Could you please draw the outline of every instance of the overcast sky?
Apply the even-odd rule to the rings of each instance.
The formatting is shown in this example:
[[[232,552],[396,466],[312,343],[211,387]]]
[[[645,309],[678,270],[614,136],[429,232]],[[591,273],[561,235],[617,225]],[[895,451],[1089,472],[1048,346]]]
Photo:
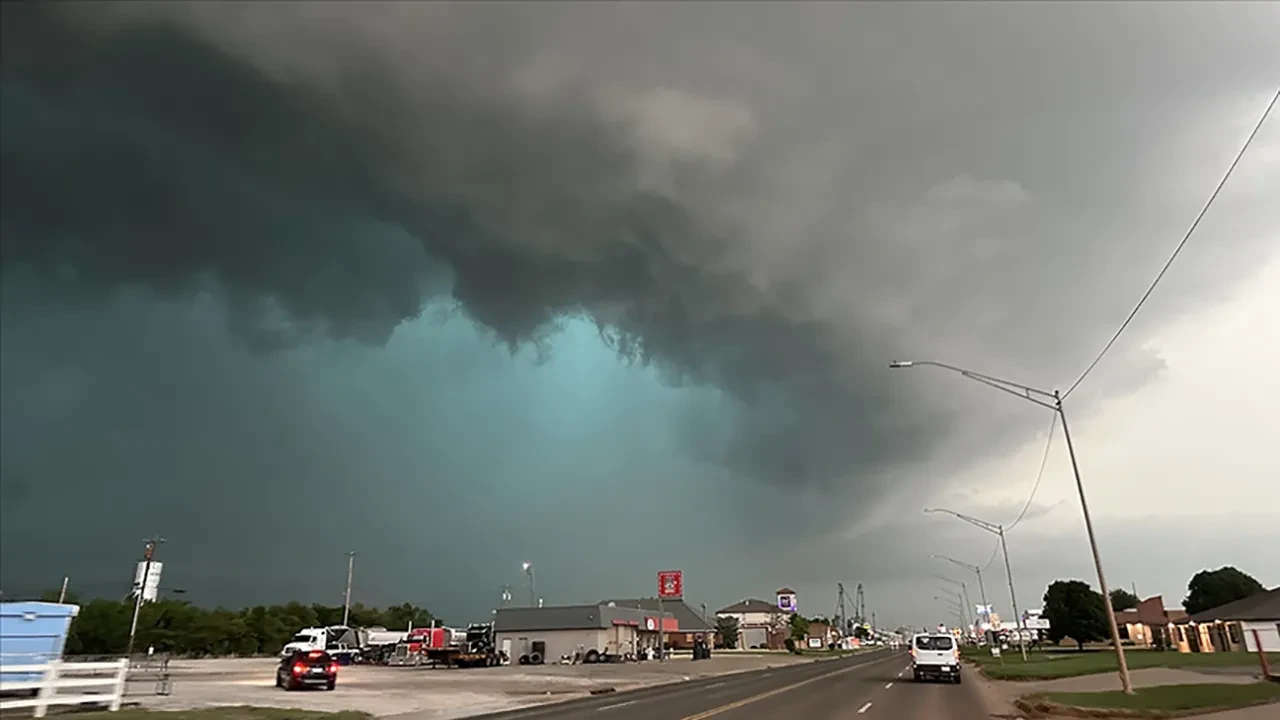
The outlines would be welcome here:
[[[657,569],[684,568],[689,600],[715,607],[791,585],[807,611],[830,613],[837,583],[861,583],[883,622],[921,624],[938,620],[934,572],[958,577],[929,552],[986,564],[993,538],[920,509],[938,505],[1010,524],[1024,507],[1045,449],[1050,413],[939,370],[888,371],[892,358],[936,359],[1052,389],[1071,385],[1160,268],[1280,84],[1280,6],[1269,3],[732,4],[158,3],[3,6],[3,298],[0,332],[0,581],[8,597],[70,581],[88,594],[123,594],[143,535],[164,535],[165,584],[204,604],[341,600],[347,550],[358,552],[355,597],[369,603],[416,601],[459,621],[483,617],[529,560],[548,604],[652,593]],[[1280,422],[1260,398],[1275,397],[1280,329],[1280,120],[1271,121],[1139,319],[1067,404],[1110,581],[1178,603],[1193,572],[1232,563],[1273,587],[1280,579],[1280,465],[1272,448]],[[1095,579],[1059,426],[1038,494],[1009,539],[1021,606],[1034,607],[1053,578]],[[1007,615],[1008,590],[998,563],[988,574],[988,598]]]

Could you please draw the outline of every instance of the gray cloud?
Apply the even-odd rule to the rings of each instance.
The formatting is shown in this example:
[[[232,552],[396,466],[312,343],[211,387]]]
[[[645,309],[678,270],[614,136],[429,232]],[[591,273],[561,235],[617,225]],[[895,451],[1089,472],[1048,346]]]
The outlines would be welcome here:
[[[951,378],[886,376],[884,362],[896,356],[932,356],[1043,384],[1067,381],[1120,319],[1239,139],[1229,134],[1202,149],[1223,108],[1273,86],[1275,9],[1176,5],[1139,13],[1130,7],[814,5],[64,4],[54,10],[6,4],[3,45],[3,268],[5,273],[5,500],[37,493],[41,485],[90,474],[114,446],[136,446],[98,432],[101,446],[73,453],[33,444],[12,456],[18,438],[60,422],[88,438],[115,406],[119,433],[173,437],[172,463],[236,427],[248,436],[220,447],[242,447],[242,468],[163,481],[158,466],[123,470],[114,486],[154,489],[170,508],[188,503],[180,487],[275,483],[256,508],[265,524],[305,486],[347,473],[375,493],[430,461],[408,450],[427,419],[406,410],[363,450],[334,440],[361,427],[348,407],[315,407],[347,373],[394,378],[404,392],[426,404],[481,355],[472,346],[466,360],[426,363],[419,373],[437,388],[420,396],[403,390],[414,374],[391,371],[345,341],[409,359],[447,337],[396,344],[427,308],[459,313],[511,349],[564,357],[563,327],[584,318],[622,358],[657,366],[684,399],[645,418],[674,425],[687,466],[651,466],[648,476],[597,467],[671,494],[674,502],[728,505],[724,528],[774,530],[803,510],[810,521],[794,535],[809,539],[868,509],[904,469],[938,456],[965,463],[1042,428],[1036,409],[996,400]],[[1178,266],[1185,297],[1201,298],[1229,284],[1257,260],[1256,241],[1276,213],[1248,206],[1205,230],[1231,251],[1228,261]],[[1101,372],[1087,402],[1139,386],[1161,368],[1137,343],[1125,343]],[[510,386],[509,404],[542,418],[563,407]],[[509,496],[480,482],[437,491],[460,503]],[[162,367],[183,392],[154,402],[145,387]],[[589,516],[606,505],[575,486],[571,511]],[[1186,305],[1153,306],[1134,336]],[[544,553],[569,552],[569,534],[541,539]],[[439,437],[458,441],[445,412],[431,418]],[[1204,183],[1169,183],[1161,173],[1207,174]],[[532,457],[522,473],[545,477],[548,457]],[[486,403],[477,396],[450,400],[452,413]],[[313,443],[349,449],[340,457],[305,451]],[[175,418],[201,417],[201,429],[175,427]],[[228,328],[249,359],[218,334]],[[366,395],[395,392],[368,380]]]

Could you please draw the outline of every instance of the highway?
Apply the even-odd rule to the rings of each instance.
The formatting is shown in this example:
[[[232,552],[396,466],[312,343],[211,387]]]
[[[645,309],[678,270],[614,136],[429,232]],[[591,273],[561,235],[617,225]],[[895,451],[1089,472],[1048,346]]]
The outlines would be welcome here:
[[[776,720],[780,718],[803,718],[807,720],[856,720],[882,718],[889,720],[983,720],[990,717],[971,675],[962,685],[916,683],[910,680],[909,657],[905,652],[887,650],[846,658],[756,671],[596,697],[558,704],[481,716],[487,720],[649,720]]]

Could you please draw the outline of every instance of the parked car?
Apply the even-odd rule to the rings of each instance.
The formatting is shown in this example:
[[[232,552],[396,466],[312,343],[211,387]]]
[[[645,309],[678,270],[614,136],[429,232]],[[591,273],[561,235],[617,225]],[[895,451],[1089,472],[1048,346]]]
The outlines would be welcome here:
[[[339,665],[329,653],[319,650],[296,651],[282,658],[278,666],[276,676],[276,686],[288,690],[294,690],[310,687],[322,687],[327,690],[335,690]]]

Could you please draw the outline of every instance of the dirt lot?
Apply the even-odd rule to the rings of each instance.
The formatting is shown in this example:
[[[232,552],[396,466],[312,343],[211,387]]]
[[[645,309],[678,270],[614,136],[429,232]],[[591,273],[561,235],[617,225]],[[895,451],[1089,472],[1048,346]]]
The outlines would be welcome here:
[[[381,717],[403,715],[406,720],[440,720],[511,709],[582,696],[591,691],[610,687],[620,690],[662,683],[769,667],[804,661],[790,656],[739,656],[721,655],[705,661],[674,658],[665,663],[649,662],[617,665],[525,666],[460,670],[358,666],[341,668],[337,690],[286,692],[274,687],[275,660],[265,659],[201,660],[173,661],[170,665],[172,688],[169,696],[155,696],[152,682],[140,681],[130,684],[130,700],[155,709],[183,709],[223,705],[247,705],[327,711],[359,710]]]

